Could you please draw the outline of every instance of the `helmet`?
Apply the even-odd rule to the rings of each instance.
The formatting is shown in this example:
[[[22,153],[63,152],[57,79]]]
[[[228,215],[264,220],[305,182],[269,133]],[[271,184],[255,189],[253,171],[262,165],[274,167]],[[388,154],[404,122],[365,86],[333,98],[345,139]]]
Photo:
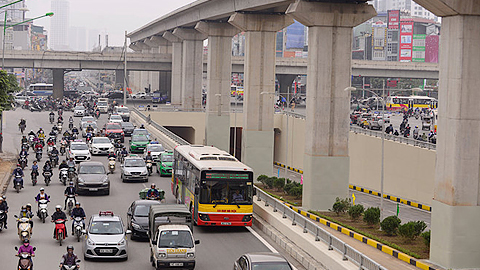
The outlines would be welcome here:
[[[75,205],[79,205],[80,206],[81,205],[80,202],[77,201],[75,204]]]
[[[21,166],[18,162],[17,165],[17,167],[20,167]]]
[[[68,158],[71,160],[73,160],[73,157]]]
[[[152,188],[156,187],[155,183],[152,183],[151,186]]]
[[[45,190],[42,186],[42,188],[40,188],[40,191],[44,191]]]
[[[32,206],[29,202],[26,206],[27,208],[30,207],[31,209]]]
[[[22,212],[24,210],[26,210],[26,205],[23,205],[21,208]]]
[[[74,250],[74,249],[73,245],[68,245],[67,248],[67,252],[69,249]]]
[[[29,239],[24,239],[23,241],[24,245],[25,243],[29,243]]]
[[[151,154],[151,151],[148,151],[148,154]]]
[[[0,201],[3,201],[4,200],[3,197],[0,197]]]
[[[418,126],[415,126],[415,128],[418,128]]]
[[[56,211],[58,209],[62,210],[60,209],[62,208],[61,205],[56,205],[55,207]]]
[[[69,185],[72,186],[73,186],[74,183],[73,182],[69,182]]]

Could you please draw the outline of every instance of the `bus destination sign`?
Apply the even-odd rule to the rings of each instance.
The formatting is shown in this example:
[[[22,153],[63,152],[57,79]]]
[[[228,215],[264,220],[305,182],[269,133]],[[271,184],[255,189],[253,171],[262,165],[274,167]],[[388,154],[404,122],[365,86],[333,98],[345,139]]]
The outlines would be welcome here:
[[[249,174],[247,173],[232,173],[212,172],[206,172],[205,174],[205,178],[208,179],[224,179],[243,180],[248,180],[249,178]]]

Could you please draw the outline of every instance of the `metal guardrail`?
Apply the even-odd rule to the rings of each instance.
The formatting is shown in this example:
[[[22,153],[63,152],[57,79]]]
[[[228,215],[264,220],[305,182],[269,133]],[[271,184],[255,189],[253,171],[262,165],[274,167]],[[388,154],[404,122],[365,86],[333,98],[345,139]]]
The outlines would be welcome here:
[[[412,138],[406,138],[402,136],[395,136],[391,134],[385,134],[385,139],[397,142],[428,149],[429,150],[436,150],[436,145],[431,143],[422,141],[416,140]],[[350,130],[351,132],[364,134],[369,136],[378,137],[380,138],[382,136],[381,131],[375,131],[366,129],[356,126],[350,126]],[[302,119],[306,119],[305,115],[293,112],[284,111],[279,113],[289,116]]]
[[[189,145],[190,143],[185,140],[164,127],[158,124],[150,119],[149,116],[145,116],[142,112],[135,108],[133,108],[133,111],[149,124],[163,133],[168,137],[180,145]]]
[[[256,191],[257,201],[265,201],[265,206],[269,206],[273,207],[273,211],[282,213],[283,218],[289,218],[292,222],[292,227],[297,225],[303,228],[303,232],[312,234],[315,238],[315,241],[321,241],[328,245],[328,250],[335,250],[343,255],[343,260],[348,260],[359,266],[360,270],[366,269],[367,270],[385,270],[387,269],[363,254],[325,230],[305,216],[301,215],[288,207],[282,202],[269,195],[255,186]]]

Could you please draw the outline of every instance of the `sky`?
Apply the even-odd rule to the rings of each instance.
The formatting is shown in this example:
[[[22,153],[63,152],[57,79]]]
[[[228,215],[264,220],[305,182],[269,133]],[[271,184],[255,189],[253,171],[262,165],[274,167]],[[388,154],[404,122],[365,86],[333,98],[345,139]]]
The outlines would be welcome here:
[[[193,0],[96,0],[69,0],[70,4],[70,26],[85,27],[87,30],[92,29],[97,29],[104,33],[109,33],[109,46],[123,46],[124,42],[124,31],[131,32],[156,19],[176,9],[195,1]],[[29,10],[26,14],[27,18],[39,16],[51,11],[51,0],[24,0]],[[35,21],[35,25],[45,26],[49,33],[50,27],[49,18],[47,17],[39,20]]]

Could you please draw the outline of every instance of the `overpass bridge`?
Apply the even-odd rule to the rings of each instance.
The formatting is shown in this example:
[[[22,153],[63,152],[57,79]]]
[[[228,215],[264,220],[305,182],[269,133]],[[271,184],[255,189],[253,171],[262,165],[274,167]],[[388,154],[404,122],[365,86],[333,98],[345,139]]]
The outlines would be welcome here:
[[[228,88],[231,78],[231,38],[239,32],[246,32],[246,51],[244,68],[245,84],[242,148],[242,160],[259,174],[263,174],[273,160],[274,130],[273,95],[276,70],[275,51],[276,32],[293,23],[294,19],[308,27],[309,43],[309,57],[307,61],[307,113],[305,127],[303,208],[327,209],[336,197],[346,197],[350,170],[348,109],[350,96],[348,90],[352,74],[351,50],[352,28],[376,16],[375,9],[364,0],[329,0],[319,1],[297,0],[200,0],[172,12],[128,34],[133,50],[145,52],[164,49],[172,51],[172,89],[182,89],[178,96],[172,96],[174,103],[182,104],[187,110],[201,108],[201,82],[203,74],[203,41],[208,38],[208,90],[205,135],[205,142],[227,150],[230,136],[230,94]],[[476,101],[480,98],[477,75],[480,65],[480,2],[473,0],[415,0],[442,19],[440,63],[439,130],[436,155],[430,260],[448,269],[479,269],[480,233],[467,225],[480,223],[480,137],[475,135],[480,126]]]

